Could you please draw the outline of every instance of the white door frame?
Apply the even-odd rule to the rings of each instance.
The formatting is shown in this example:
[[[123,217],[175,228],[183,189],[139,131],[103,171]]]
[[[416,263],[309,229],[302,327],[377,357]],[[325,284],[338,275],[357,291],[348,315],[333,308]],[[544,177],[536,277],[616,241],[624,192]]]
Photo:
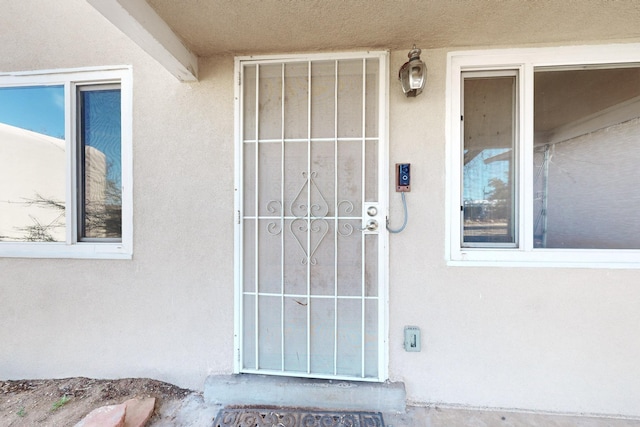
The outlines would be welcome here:
[[[242,249],[243,239],[243,140],[242,97],[243,65],[250,62],[269,63],[279,63],[308,61],[377,58],[380,64],[379,73],[378,113],[379,139],[378,153],[379,159],[378,185],[379,191],[379,204],[383,218],[387,219],[389,202],[388,105],[389,94],[388,87],[389,78],[388,51],[369,51],[367,52],[355,52],[250,56],[235,57],[234,76],[234,128],[235,150],[235,175],[234,190],[235,194],[234,215],[234,280],[235,284],[234,299],[234,373],[241,373],[242,337],[243,332],[241,311],[243,279]],[[384,381],[388,379],[389,339],[388,234],[384,224],[381,220],[378,245],[379,249],[378,265],[379,295],[382,305],[378,318],[378,378],[358,378],[348,377],[343,379],[369,381]],[[342,379],[337,376],[307,375],[314,378]],[[291,376],[306,376],[284,371],[276,375]]]

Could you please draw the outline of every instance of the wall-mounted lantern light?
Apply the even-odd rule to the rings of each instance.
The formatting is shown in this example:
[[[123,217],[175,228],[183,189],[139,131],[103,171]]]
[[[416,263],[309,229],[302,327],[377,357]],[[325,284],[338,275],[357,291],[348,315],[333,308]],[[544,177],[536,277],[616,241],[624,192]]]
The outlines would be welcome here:
[[[426,80],[426,66],[420,58],[421,50],[414,45],[411,51],[408,53],[409,61],[402,65],[399,71],[399,79],[401,82],[403,91],[407,97],[414,97],[421,93],[424,88]]]

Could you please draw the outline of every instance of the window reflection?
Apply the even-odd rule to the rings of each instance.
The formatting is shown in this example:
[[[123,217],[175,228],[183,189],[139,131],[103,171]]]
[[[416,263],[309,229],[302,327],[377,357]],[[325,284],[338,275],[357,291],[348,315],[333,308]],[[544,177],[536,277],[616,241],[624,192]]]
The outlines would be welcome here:
[[[463,218],[463,245],[470,246],[486,244],[515,244],[515,192],[514,178],[515,104],[514,100],[515,86],[515,76],[474,77],[469,76],[464,79],[464,117],[463,196],[462,206]]]
[[[539,69],[535,74],[534,87],[535,110],[534,119],[535,134],[534,143],[534,235],[535,247],[544,248],[603,249],[640,249],[640,190],[638,186],[640,177],[640,66],[639,67],[609,68],[550,70]]]
[[[80,129],[82,177],[82,223],[80,234],[80,239],[107,238],[121,239],[122,209],[121,175],[120,88],[103,87],[82,87],[79,93],[80,112],[81,116]]]
[[[65,241],[65,198],[66,162],[64,124],[64,93],[63,86],[29,86],[0,88],[0,241],[55,242]]]

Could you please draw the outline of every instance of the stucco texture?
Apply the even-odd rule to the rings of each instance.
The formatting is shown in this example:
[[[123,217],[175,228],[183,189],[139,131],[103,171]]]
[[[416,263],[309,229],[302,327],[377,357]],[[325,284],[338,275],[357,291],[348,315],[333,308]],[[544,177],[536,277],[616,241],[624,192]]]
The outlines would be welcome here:
[[[233,55],[222,55],[199,60],[199,83],[180,83],[83,1],[46,2],[28,0],[2,3],[0,72],[123,64],[133,65],[133,106],[134,252],[132,260],[0,259],[0,379],[79,376],[98,377],[152,377],[186,387],[201,388],[206,375],[233,371],[233,258],[234,142]],[[389,308],[389,379],[405,382],[409,402],[640,416],[640,323],[638,271],[601,269],[450,267],[445,262],[445,108],[446,48],[422,51],[429,70],[426,90],[417,98],[404,98],[394,76],[406,57],[406,49],[390,53],[390,166],[400,161],[412,163],[412,191],[407,195],[410,222],[404,232],[390,237]],[[422,352],[412,353],[403,351],[403,326],[416,324],[422,331]],[[391,217],[394,225],[402,213],[399,195],[391,191]]]
[[[233,60],[231,56],[202,61],[201,82],[181,84],[83,1],[67,1],[57,4],[35,1],[19,2],[4,2],[0,21],[2,45],[1,72],[129,64],[133,66],[134,94],[133,98],[134,253],[132,261],[51,260],[45,259],[0,259],[0,324],[0,378],[26,378],[84,376],[103,378],[149,376],[198,390],[207,374],[232,371],[233,315],[233,97],[232,74]]]
[[[507,44],[556,43],[573,44],[586,41],[622,40],[640,36],[640,6],[636,0],[618,0],[614,2],[606,0],[538,0],[534,1],[508,0],[495,1],[477,0],[408,0],[400,1],[378,0],[318,0],[296,1],[266,0],[213,0],[204,2],[200,0],[149,0],[148,2],[169,25],[182,37],[188,48],[201,57],[225,52],[248,54],[279,52],[301,52],[331,49],[409,49],[414,42],[424,49]]]
[[[425,93],[416,99],[404,98],[393,86],[390,95],[390,164],[412,160],[412,191],[408,195],[410,222],[405,232],[390,237],[390,372],[393,379],[406,381],[409,399],[420,402],[453,402],[475,406],[522,408],[581,413],[638,414],[640,370],[635,362],[640,354],[640,345],[633,337],[640,332],[637,302],[640,292],[636,284],[639,273],[635,270],[448,267],[444,260],[445,234],[445,135],[444,131],[446,50],[432,50],[422,56],[430,69]],[[421,327],[423,351],[419,353],[404,353],[400,335],[403,325],[415,325]],[[404,62],[403,52],[393,52],[391,70]],[[395,218],[401,215],[397,194],[391,194],[396,207]]]

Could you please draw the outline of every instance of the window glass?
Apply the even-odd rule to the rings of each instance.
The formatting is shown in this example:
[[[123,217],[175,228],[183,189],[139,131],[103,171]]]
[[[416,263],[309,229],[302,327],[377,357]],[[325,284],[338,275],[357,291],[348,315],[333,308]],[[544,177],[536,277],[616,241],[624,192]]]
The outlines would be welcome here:
[[[66,167],[64,105],[64,86],[22,86],[0,88],[0,241],[27,242],[56,242],[65,241],[65,221]]]
[[[472,72],[464,75],[463,96],[464,108],[463,112],[462,201],[462,242],[463,246],[480,246],[503,244],[512,246],[516,244],[515,187],[515,105],[516,75],[498,76],[475,76]]]
[[[621,68],[539,69],[534,73],[534,225],[534,247],[539,248],[602,249],[640,249],[640,243],[640,156],[640,67],[625,66]]]
[[[121,105],[120,88],[108,87],[103,88],[92,86],[79,89],[80,129],[82,180],[82,203],[80,239],[109,238],[120,239],[122,235],[121,151]]]

